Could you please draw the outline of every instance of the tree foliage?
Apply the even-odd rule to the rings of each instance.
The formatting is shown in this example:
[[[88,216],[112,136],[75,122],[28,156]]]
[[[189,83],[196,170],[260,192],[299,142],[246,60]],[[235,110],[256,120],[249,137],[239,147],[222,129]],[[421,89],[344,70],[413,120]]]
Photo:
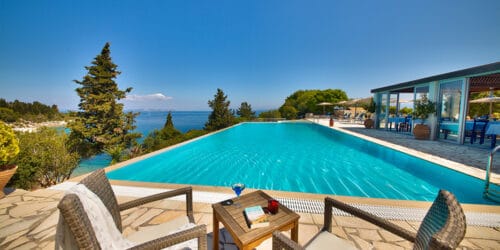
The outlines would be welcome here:
[[[359,105],[369,113],[375,113],[376,109],[376,104],[373,98],[372,96],[368,102],[364,102]]]
[[[426,95],[422,95],[421,99],[416,101],[415,104],[415,109],[414,111],[415,117],[421,119],[421,124],[424,124],[426,119],[428,118],[430,114],[435,114],[436,112],[436,104],[428,99]]]
[[[208,101],[208,105],[213,110],[209,116],[206,124],[204,129],[209,131],[213,131],[225,128],[233,125],[235,121],[233,113],[229,108],[230,103],[227,99],[227,97],[221,89],[217,89],[217,93],[214,95],[214,99]]]
[[[468,114],[471,118],[482,116],[488,114],[489,114],[490,103],[470,103]],[[489,91],[485,92],[471,93],[469,99],[469,100],[473,100],[486,97],[489,97],[490,95]],[[500,102],[495,102],[497,103],[492,103],[492,105],[493,117],[500,118]],[[500,96],[500,91],[494,91],[493,96]]]
[[[270,111],[265,111],[260,113],[259,116],[259,118],[265,119],[269,119],[282,118],[279,110],[268,110]]]
[[[39,132],[31,133],[22,133],[18,134],[20,145],[20,152],[14,162],[18,165],[18,169],[10,182],[18,188],[31,189],[39,186],[43,187],[47,187],[63,181],[69,178],[74,169],[78,166],[79,156],[76,152],[71,152],[67,146],[67,135],[63,132],[58,132],[54,129],[44,127]]]
[[[181,132],[175,128],[172,117],[171,112],[170,111],[167,115],[166,122],[164,126],[161,131],[161,132],[165,138],[171,138],[177,136],[181,134]]]
[[[185,133],[181,133],[178,135],[165,139],[162,136],[160,130],[155,130],[149,134],[144,141],[142,145],[145,153],[147,153],[162,149],[166,147],[180,143],[200,136],[204,135],[209,132],[205,130],[191,130]]]
[[[81,86],[75,90],[80,98],[79,107],[80,111],[76,113],[76,119],[67,125],[71,130],[70,139],[72,147],[84,157],[88,157],[108,150],[125,149],[135,145],[135,140],[140,137],[140,134],[130,132],[135,129],[134,121],[138,113],[123,113],[123,104],[117,102],[126,97],[126,93],[130,93],[131,87],[121,91],[114,80],[120,73],[117,69],[117,65],[113,63],[110,54],[110,44],[106,43],[100,54],[96,56],[91,66],[84,67],[89,72],[84,76],[82,81],[75,80],[73,81]]]
[[[340,101],[347,100],[347,94],[343,90],[337,89],[327,89],[325,90],[299,90],[294,93],[286,98],[285,103],[281,106],[279,110],[283,116],[284,116],[288,119],[294,119],[298,117],[303,117],[307,113],[322,113],[323,108],[317,105],[318,103],[325,102],[336,103]],[[294,110],[296,110],[296,117],[293,117]]]
[[[171,112],[169,112],[167,116],[166,121],[164,127],[160,130],[156,129],[149,133],[147,137],[144,140],[142,146],[146,152],[150,152],[161,149],[168,146],[175,144],[175,143],[183,141],[182,134],[180,131],[175,128],[172,117]]]
[[[292,106],[288,105],[287,105],[280,107],[280,112],[282,116],[288,120],[292,120],[297,118],[298,114],[298,112],[296,108]]]
[[[58,119],[60,119],[64,116],[59,112],[57,105],[53,105],[49,106],[36,101],[32,103],[27,103],[16,100],[12,102],[9,102],[2,98],[0,98],[0,120],[7,122],[14,122],[20,119],[36,122],[40,122]]]
[[[242,102],[236,113],[242,120],[253,120],[255,117],[255,112],[252,110],[251,105],[246,102]]]
[[[413,109],[408,107],[405,107],[399,110],[399,111],[401,114],[408,115],[413,113]]]

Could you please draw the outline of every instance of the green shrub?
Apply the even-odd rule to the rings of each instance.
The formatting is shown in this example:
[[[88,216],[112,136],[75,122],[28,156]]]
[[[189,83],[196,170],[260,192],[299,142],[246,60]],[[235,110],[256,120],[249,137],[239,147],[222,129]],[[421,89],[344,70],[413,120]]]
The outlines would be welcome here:
[[[2,166],[11,162],[18,154],[20,150],[19,148],[19,144],[18,139],[15,134],[13,130],[8,125],[1,121],[0,122],[0,166]]]
[[[54,129],[46,128],[42,128],[39,132],[33,133],[21,133],[18,135],[20,144],[20,152],[16,159],[18,165],[18,169],[16,173],[13,177],[10,182],[15,187],[26,189],[32,189],[38,187],[47,187],[68,179],[73,171],[78,165],[79,158],[78,154],[74,152],[70,152],[66,144],[67,140],[67,135]]]
[[[421,124],[424,124],[426,119],[428,118],[430,114],[434,114],[436,111],[436,104],[428,99],[426,95],[422,95],[422,96],[421,100],[417,100],[415,103],[415,108],[414,113],[417,118],[421,119]]]

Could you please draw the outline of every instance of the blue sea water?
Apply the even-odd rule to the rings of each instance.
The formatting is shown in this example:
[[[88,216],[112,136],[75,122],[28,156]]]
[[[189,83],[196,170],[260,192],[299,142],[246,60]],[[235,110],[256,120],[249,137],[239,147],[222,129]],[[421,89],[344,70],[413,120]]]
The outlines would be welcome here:
[[[175,127],[183,133],[195,129],[202,129],[208,119],[210,111],[172,111],[172,119]],[[161,129],[165,124],[168,111],[140,111],[139,115],[136,119],[136,125],[137,127],[135,131],[140,132],[143,136],[139,141],[141,142],[147,135],[155,129]],[[90,172],[97,169],[109,166],[111,159],[107,154],[101,154],[91,158],[82,160],[77,168],[73,172],[72,176],[76,176]]]

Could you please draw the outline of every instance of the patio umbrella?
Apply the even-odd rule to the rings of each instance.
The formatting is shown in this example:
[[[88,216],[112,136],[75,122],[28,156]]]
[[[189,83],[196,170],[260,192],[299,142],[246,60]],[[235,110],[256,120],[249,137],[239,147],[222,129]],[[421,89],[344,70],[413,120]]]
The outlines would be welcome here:
[[[367,103],[371,101],[372,97],[366,97],[368,98],[363,98],[351,99],[353,100],[339,102],[339,104],[343,103],[342,104],[347,106],[354,105],[354,115],[358,114],[357,113],[357,108],[359,104],[363,103]]]
[[[325,107],[328,106],[334,105],[332,103],[328,102],[322,102],[316,105],[321,106],[323,106],[323,116],[325,113]]]
[[[490,96],[491,97],[487,97],[474,100],[471,100],[470,103],[489,103],[490,105],[489,113],[491,116],[493,109],[493,103],[496,102],[500,102],[500,97]]]

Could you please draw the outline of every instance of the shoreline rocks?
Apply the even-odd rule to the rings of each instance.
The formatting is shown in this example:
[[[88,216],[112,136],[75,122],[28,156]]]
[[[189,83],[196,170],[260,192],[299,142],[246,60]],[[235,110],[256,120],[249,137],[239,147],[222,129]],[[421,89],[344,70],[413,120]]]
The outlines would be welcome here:
[[[50,121],[38,123],[30,122],[31,121],[27,121],[20,123],[10,124],[10,125],[14,131],[23,132],[28,132],[30,133],[35,132],[42,127],[64,127],[68,124],[67,123],[66,121]]]

